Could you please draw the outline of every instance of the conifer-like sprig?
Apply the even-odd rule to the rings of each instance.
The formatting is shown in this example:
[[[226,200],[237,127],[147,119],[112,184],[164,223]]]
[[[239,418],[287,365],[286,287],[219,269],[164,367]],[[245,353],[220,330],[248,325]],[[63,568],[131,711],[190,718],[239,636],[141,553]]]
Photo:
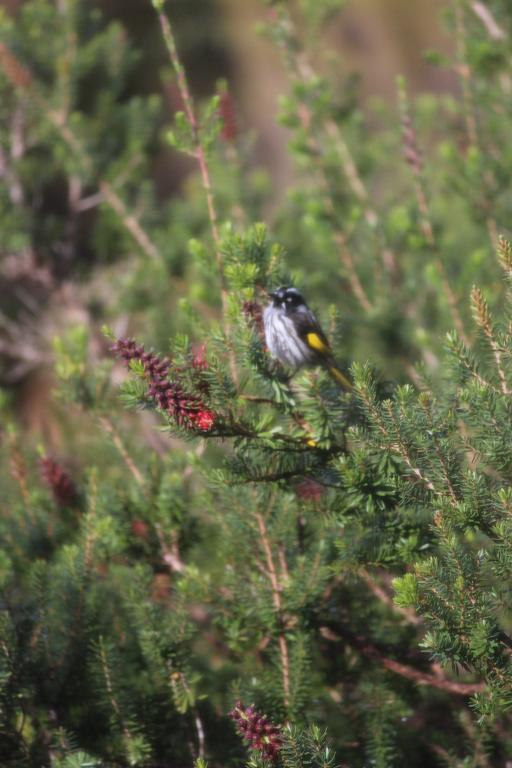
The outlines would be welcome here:
[[[486,705],[483,696],[475,700],[481,717],[486,717],[503,705],[502,692],[510,683],[511,670],[508,656],[511,640],[500,617],[507,602],[499,581],[510,573],[509,518],[509,499],[508,476],[510,465],[509,395],[507,364],[512,343],[510,333],[503,332],[494,320],[482,290],[474,287],[471,298],[475,321],[490,349],[493,378],[480,375],[477,352],[471,353],[453,333],[448,339],[455,377],[451,377],[445,397],[400,387],[391,400],[380,403],[366,378],[361,377],[358,393],[371,425],[370,442],[399,455],[407,466],[401,481],[402,498],[400,506],[403,511],[412,497],[407,488],[406,475],[415,483],[415,503],[431,515],[434,545],[428,544],[432,556],[416,561],[414,574],[396,582],[398,599],[404,605],[414,606],[430,627],[422,644],[438,662],[471,671],[478,676],[477,686],[488,686],[493,705]],[[506,264],[510,254],[505,243],[500,257]]]
[[[490,311],[481,289],[474,285],[471,295],[472,308],[475,321],[482,332],[493,353],[495,365],[499,380],[502,393],[505,395],[509,395],[509,388],[506,375],[503,364],[503,350],[497,336]]]
[[[498,247],[497,251],[500,264],[506,275],[509,279],[512,277],[512,243],[503,237],[500,237],[498,243]]]

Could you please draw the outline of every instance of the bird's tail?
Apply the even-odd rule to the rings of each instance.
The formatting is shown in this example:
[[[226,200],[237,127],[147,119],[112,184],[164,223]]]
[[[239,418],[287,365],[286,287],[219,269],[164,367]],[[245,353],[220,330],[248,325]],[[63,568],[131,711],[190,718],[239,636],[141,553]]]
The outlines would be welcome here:
[[[328,371],[332,378],[344,389],[351,392],[354,388],[352,384],[344,374],[333,364],[329,364]]]

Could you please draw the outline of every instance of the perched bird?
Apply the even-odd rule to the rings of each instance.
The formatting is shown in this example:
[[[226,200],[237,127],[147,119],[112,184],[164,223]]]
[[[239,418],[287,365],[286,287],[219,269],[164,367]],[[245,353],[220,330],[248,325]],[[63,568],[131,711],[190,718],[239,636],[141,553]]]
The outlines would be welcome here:
[[[345,389],[353,389],[351,383],[337,367],[328,341],[315,315],[308,307],[301,293],[295,287],[281,287],[269,293],[270,303],[265,310],[263,317],[266,343],[271,355],[282,363],[295,370],[304,366],[320,365],[326,368],[334,380]]]

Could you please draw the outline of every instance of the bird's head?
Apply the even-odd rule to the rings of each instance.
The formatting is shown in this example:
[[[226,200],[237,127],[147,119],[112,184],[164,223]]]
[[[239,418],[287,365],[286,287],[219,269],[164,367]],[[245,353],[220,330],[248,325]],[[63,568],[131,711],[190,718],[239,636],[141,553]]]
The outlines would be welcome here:
[[[301,293],[296,288],[284,286],[268,293],[269,297],[272,301],[272,303],[275,308],[281,308],[285,310],[291,309],[295,309],[301,306],[305,306],[305,301]]]

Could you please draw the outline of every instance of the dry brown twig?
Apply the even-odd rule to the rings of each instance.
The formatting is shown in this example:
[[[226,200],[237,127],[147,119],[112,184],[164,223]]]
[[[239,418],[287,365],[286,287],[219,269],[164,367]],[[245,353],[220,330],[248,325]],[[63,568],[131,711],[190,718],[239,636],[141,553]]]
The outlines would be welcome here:
[[[410,665],[399,662],[387,656],[372,643],[347,631],[339,634],[327,627],[320,627],[320,633],[323,638],[331,642],[346,642],[367,658],[375,661],[388,670],[420,685],[436,688],[456,695],[469,696],[485,690],[486,686],[485,682],[471,683],[464,683],[451,680],[440,676],[438,667],[432,672],[421,671]]]
[[[476,16],[480,19],[491,39],[498,41],[506,39],[506,34],[496,21],[489,8],[482,2],[475,0],[470,5],[470,6]]]
[[[399,607],[393,600],[391,596],[379,583],[375,577],[364,568],[359,569],[358,574],[366,584],[372,593],[377,598],[392,611],[401,615],[407,623],[417,626],[422,623],[422,620],[412,609]]]

